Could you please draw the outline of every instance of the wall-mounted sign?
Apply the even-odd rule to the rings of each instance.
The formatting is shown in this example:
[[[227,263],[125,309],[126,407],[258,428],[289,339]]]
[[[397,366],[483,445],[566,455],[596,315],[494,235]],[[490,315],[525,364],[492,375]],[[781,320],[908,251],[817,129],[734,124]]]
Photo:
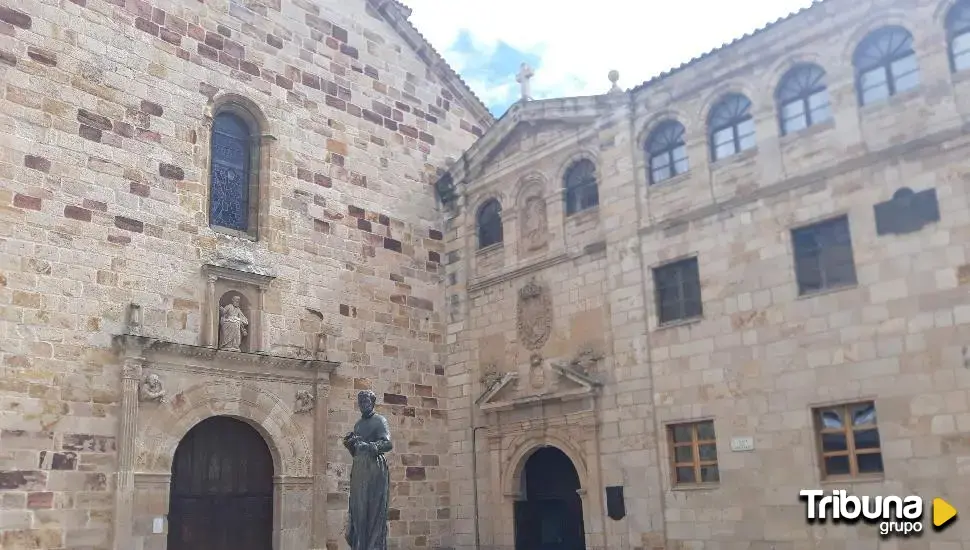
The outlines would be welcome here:
[[[754,450],[754,439],[751,437],[739,437],[731,439],[731,450],[735,452],[746,451],[750,451]]]

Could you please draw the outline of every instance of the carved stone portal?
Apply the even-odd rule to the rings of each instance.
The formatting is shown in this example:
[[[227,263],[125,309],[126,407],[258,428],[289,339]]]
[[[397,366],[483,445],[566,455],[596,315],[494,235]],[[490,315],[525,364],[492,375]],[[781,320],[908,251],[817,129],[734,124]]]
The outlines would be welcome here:
[[[536,196],[527,198],[523,209],[522,222],[522,228],[521,232],[523,245],[526,250],[531,251],[539,249],[546,245],[547,239],[547,217],[545,201],[540,197]]]
[[[548,340],[551,334],[552,324],[552,304],[548,289],[533,279],[519,290],[517,305],[517,327],[519,340],[526,349],[533,351],[540,350]]]

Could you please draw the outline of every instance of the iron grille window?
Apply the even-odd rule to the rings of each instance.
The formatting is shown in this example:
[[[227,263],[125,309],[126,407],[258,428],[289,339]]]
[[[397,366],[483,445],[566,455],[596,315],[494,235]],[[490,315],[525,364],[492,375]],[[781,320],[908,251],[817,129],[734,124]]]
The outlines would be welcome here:
[[[755,125],[751,113],[752,104],[748,98],[739,94],[730,94],[719,101],[712,109],[709,122],[712,159],[717,161],[754,147],[756,143],[755,134]]]
[[[681,123],[671,120],[662,123],[651,133],[646,145],[647,153],[649,159],[650,181],[653,185],[680,174],[687,172],[689,166],[684,138],[685,130]]]
[[[595,165],[589,159],[581,159],[572,164],[566,173],[564,179],[566,210],[566,216],[598,206],[598,191]]]
[[[654,276],[659,322],[662,324],[699,317],[702,313],[702,306],[698,262],[697,258],[690,258],[654,268]]]
[[[802,295],[823,290],[856,284],[856,279],[850,233],[847,217],[844,216],[792,231],[796,277],[799,291]]]
[[[946,20],[946,27],[951,68],[955,73],[970,68],[970,2],[962,1],[951,7]]]
[[[215,116],[213,123],[211,153],[210,194],[210,225],[245,231],[249,230],[252,144],[252,135],[249,125],[237,115],[226,111]]]
[[[814,409],[815,428],[821,459],[822,474],[825,479],[852,477],[863,475],[877,475],[883,473],[883,464],[875,405],[872,401]]]
[[[480,249],[503,242],[503,230],[501,214],[501,205],[496,199],[490,199],[483,204],[479,209],[477,219],[478,247]]]
[[[887,99],[899,93],[919,87],[919,67],[913,45],[912,35],[906,30],[900,27],[885,27],[869,34],[859,45],[854,56],[854,62],[856,70],[859,101],[864,105]]]
[[[777,94],[782,135],[792,133],[831,119],[829,95],[825,85],[825,73],[821,68],[815,65],[801,65],[792,69],[782,78]]]

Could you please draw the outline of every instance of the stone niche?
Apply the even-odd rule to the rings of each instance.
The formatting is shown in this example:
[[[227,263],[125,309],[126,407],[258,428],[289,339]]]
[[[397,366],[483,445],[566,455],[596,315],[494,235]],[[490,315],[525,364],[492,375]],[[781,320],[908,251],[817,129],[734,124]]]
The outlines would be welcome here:
[[[245,271],[222,265],[206,264],[201,268],[207,284],[205,296],[203,323],[201,334],[202,345],[212,348],[224,348],[221,326],[222,310],[238,298],[237,304],[248,324],[243,324],[244,332],[241,338],[238,352],[259,353],[265,350],[262,327],[266,292],[274,277],[268,273],[253,270]]]

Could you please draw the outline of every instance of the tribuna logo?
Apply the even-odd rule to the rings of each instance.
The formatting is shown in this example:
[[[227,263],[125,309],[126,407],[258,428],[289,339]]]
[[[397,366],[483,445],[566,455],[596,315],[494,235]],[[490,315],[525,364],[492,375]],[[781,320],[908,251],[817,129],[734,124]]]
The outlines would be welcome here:
[[[897,496],[848,496],[845,490],[834,490],[827,496],[823,490],[800,490],[799,497],[806,500],[808,523],[819,521],[824,522],[830,518],[835,522],[844,522],[851,523],[861,520],[878,525],[880,534],[886,536],[893,534],[904,536],[922,532],[923,498],[916,496],[901,497]]]

